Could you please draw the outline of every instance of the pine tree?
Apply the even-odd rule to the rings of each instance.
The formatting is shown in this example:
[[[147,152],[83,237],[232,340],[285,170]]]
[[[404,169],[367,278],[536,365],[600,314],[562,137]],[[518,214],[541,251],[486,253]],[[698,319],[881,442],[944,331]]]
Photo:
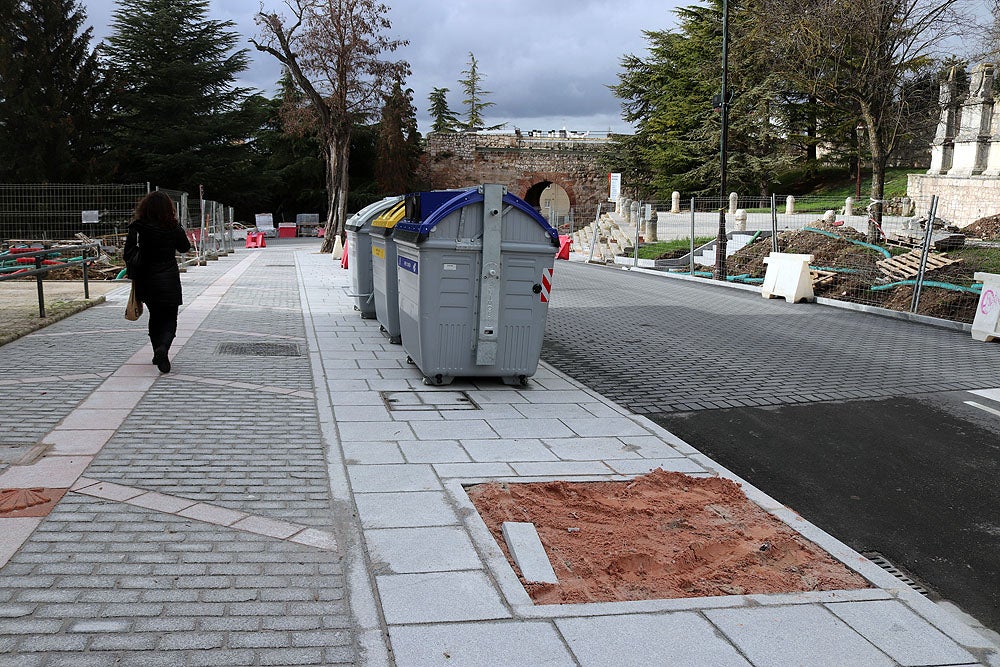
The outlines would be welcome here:
[[[114,31],[103,48],[114,87],[115,119],[112,176],[118,179],[148,181],[160,186],[196,192],[200,183],[210,192],[221,192],[237,182],[234,166],[250,129],[248,115],[239,113],[248,91],[235,85],[236,76],[247,68],[247,50],[235,50],[240,35],[232,31],[233,22],[207,19],[208,0],[120,0],[112,25]]]
[[[101,79],[96,55],[90,45],[92,29],[82,30],[87,15],[76,0],[1,0],[0,16],[6,17],[0,26],[0,182],[78,182],[87,180],[98,149],[97,118],[100,109]]]
[[[402,89],[401,82],[397,80],[390,95],[386,99],[381,118],[378,141],[378,157],[377,182],[380,190],[387,195],[399,195],[410,191],[419,159],[420,148],[415,109],[412,103],[412,89]]]
[[[463,102],[466,106],[466,118],[464,124],[464,129],[471,131],[494,128],[484,128],[485,120],[483,114],[486,109],[494,106],[494,102],[487,102],[483,99],[492,92],[481,89],[482,80],[486,77],[479,72],[477,59],[471,51],[469,57],[468,69],[462,71],[466,78],[458,80],[465,95]]]
[[[447,99],[448,88],[438,88],[434,87],[428,98],[431,105],[429,111],[433,121],[431,131],[435,132],[450,133],[454,132],[462,125],[456,114],[449,107]]]
[[[635,135],[617,140],[625,158],[622,162],[639,182],[650,182],[650,192],[642,194],[667,198],[673,190],[694,194],[716,194],[720,176],[719,150],[721,134],[720,117],[710,102],[719,91],[721,79],[721,0],[708,0],[703,4],[677,9],[680,27],[677,32],[649,31],[644,33],[650,45],[648,57],[625,56],[618,84],[611,88],[622,101],[624,119],[637,125]],[[785,134],[777,126],[779,81],[768,71],[767,64],[736,40],[732,43],[729,76],[732,97],[730,105],[728,179],[732,189],[747,193],[765,194],[774,178],[788,167],[792,158],[784,143]],[[748,14],[730,6],[730,23],[737,26]],[[744,31],[730,29],[737,36]]]

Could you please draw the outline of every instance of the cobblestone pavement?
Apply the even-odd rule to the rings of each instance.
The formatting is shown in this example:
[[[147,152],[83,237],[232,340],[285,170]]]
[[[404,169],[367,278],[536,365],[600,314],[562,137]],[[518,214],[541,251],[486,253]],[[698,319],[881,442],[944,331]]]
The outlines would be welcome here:
[[[161,376],[152,365],[143,325],[122,320],[125,294],[0,349],[1,389],[25,400],[0,406],[8,463],[0,473],[0,488],[54,497],[37,515],[0,516],[0,665],[382,665],[413,666],[690,664],[695,665],[996,665],[997,645],[951,612],[934,604],[779,502],[744,482],[679,438],[544,364],[526,387],[507,387],[494,378],[462,379],[447,387],[427,387],[402,348],[385,340],[374,321],[360,319],[346,295],[348,275],[312,241],[295,240],[237,253],[184,274],[185,296],[172,372]],[[868,580],[872,587],[854,590],[535,606],[470,501],[465,486],[486,481],[623,481],[656,468],[696,475],[722,475],[742,484],[749,498]],[[558,327],[568,326],[557,308],[552,310]]]
[[[638,414],[681,412],[721,408],[787,405],[823,401],[874,398],[994,387],[1000,374],[1000,346],[981,344],[964,333],[854,311],[761,299],[760,294],[607,268],[558,262],[542,357],[559,369]]]
[[[174,373],[155,378],[96,454],[74,492],[69,492],[0,571],[0,665],[314,665],[357,664],[355,633],[348,610],[345,577],[335,536],[342,519],[333,508],[308,354],[293,251],[269,247],[267,255],[231,257],[190,269],[183,277],[186,304],[180,320],[195,314],[202,296],[228,272],[243,269],[237,284],[229,284],[183,346],[175,344]],[[1,386],[20,400],[0,402],[0,450],[23,456],[30,446],[48,440],[54,448],[79,446],[101,430],[92,422],[62,439],[51,436],[62,422],[81,418],[81,405],[98,410],[135,396],[136,392],[95,392],[145,344],[145,319],[132,324],[121,317],[125,290],[118,297],[0,348]],[[283,356],[259,356],[272,350],[251,347],[221,355],[221,344],[245,342],[292,345],[281,349]]]

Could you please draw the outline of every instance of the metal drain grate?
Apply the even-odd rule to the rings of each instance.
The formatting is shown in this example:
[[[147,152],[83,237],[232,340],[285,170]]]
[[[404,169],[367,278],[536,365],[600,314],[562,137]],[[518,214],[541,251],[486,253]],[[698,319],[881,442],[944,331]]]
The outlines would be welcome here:
[[[223,342],[218,345],[217,353],[221,355],[236,356],[300,356],[298,345],[291,343],[245,342]]]
[[[930,589],[921,583],[910,573],[895,565],[879,552],[871,551],[861,553],[863,555],[881,568],[894,576],[915,591],[927,597],[932,598],[937,597]]]

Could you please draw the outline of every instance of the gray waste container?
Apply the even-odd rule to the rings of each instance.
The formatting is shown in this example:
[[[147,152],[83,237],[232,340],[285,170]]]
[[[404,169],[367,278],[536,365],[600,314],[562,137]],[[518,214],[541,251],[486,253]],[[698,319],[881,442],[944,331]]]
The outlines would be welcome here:
[[[536,371],[541,349],[558,234],[535,209],[500,185],[489,184],[458,192],[428,192],[406,195],[406,218],[396,226],[393,236],[397,246],[399,315],[403,348],[421,371],[427,384],[446,385],[458,376],[491,376],[501,378],[506,384],[523,385]]]
[[[397,264],[396,245],[391,236],[394,227],[402,219],[405,212],[405,202],[399,198],[398,202],[373,220],[369,231],[371,250],[371,258],[374,289],[374,305],[381,332],[386,335],[391,343],[400,344],[400,332],[398,311]]]
[[[351,281],[351,292],[349,296],[355,300],[355,308],[359,310],[363,319],[372,319],[376,317],[373,283],[371,243],[368,231],[373,220],[395,204],[401,202],[402,197],[389,197],[369,205],[349,218],[345,225],[347,236],[348,268]]]

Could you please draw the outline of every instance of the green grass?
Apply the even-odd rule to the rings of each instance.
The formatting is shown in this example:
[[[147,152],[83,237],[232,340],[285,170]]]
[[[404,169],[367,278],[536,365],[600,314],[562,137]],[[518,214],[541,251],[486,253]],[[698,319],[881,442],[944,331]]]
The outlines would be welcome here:
[[[638,255],[640,259],[653,259],[667,253],[681,250],[690,251],[690,238],[683,238],[674,240],[654,243],[644,244],[640,246]],[[695,246],[696,248],[715,239],[715,237],[695,237]]]
[[[970,268],[970,274],[979,271],[1000,274],[1000,250],[994,248],[967,246],[956,250],[952,250],[947,253],[948,257],[955,259],[962,259],[964,264]]]

